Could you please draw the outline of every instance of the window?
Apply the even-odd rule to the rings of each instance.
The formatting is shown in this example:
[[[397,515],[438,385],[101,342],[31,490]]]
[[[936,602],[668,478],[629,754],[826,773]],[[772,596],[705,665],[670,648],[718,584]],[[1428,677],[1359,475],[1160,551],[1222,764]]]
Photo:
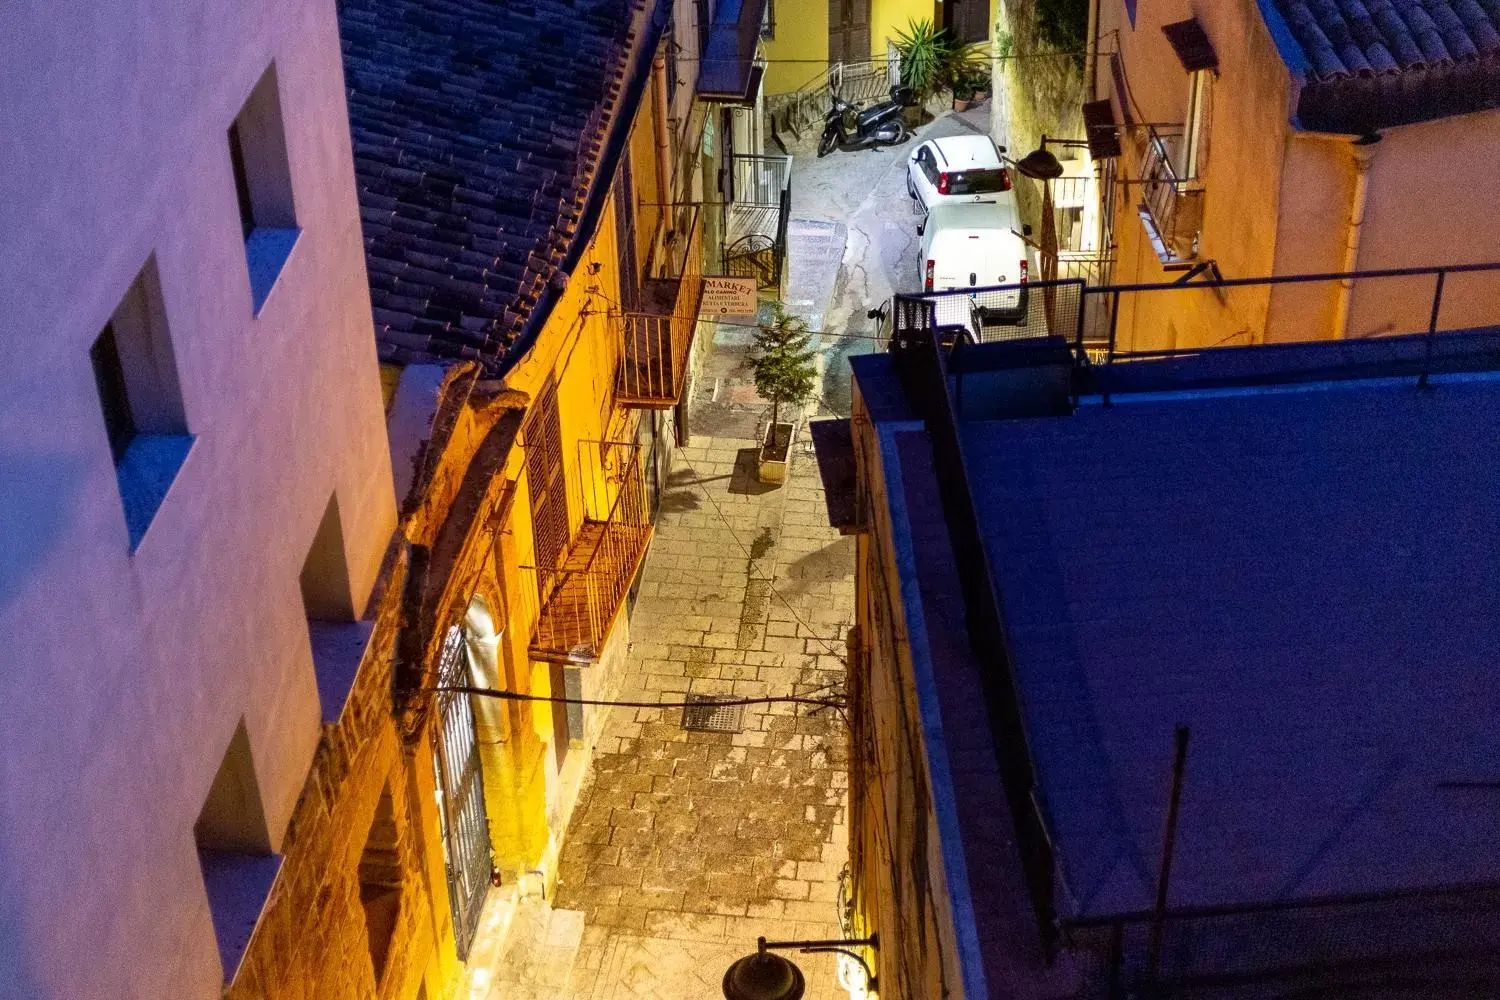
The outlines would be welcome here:
[[[237,121],[228,129],[228,140],[233,174],[241,222],[243,238],[248,239],[255,228],[253,203],[251,199],[239,125]]]
[[[140,544],[191,446],[192,437],[188,434],[172,345],[166,325],[154,258],[143,268],[89,349],[89,358],[109,449],[115,466],[132,551]]]
[[[259,315],[298,237],[290,170],[275,65],[265,71],[227,131],[227,143],[238,212],[245,244],[254,312]]]
[[[766,5],[763,16],[763,21],[761,29],[761,37],[768,40],[774,40],[776,27],[775,12],[775,0],[766,0]]]
[[[304,561],[299,581],[307,619],[317,621],[350,622],[357,618],[352,597],[338,502],[336,494],[328,502]]]
[[[225,981],[232,981],[283,860],[272,850],[245,724],[241,719],[224,754],[193,829]]]
[[[1136,14],[1137,0],[1125,0],[1125,6],[1131,28],[1134,29],[1136,22]]]
[[[368,946],[376,984],[380,985],[385,970],[400,908],[402,879],[397,829],[388,785],[379,799],[359,863],[360,900],[364,911]]]
[[[130,443],[136,437],[136,427],[130,410],[122,363],[120,359],[112,322],[107,324],[89,352],[106,425],[106,431],[112,455],[117,464],[124,456]]]

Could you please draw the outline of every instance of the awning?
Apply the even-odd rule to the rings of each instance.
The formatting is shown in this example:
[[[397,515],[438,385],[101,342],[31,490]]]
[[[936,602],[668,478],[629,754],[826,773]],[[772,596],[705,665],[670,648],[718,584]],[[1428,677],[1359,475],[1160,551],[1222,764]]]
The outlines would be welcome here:
[[[764,70],[754,64],[766,7],[767,0],[720,0],[711,23],[698,77],[698,96],[704,101],[753,106]]]
[[[1082,115],[1085,123],[1086,137],[1091,158],[1096,161],[1120,156],[1121,146],[1113,111],[1112,103],[1108,98],[1085,103],[1082,107]]]
[[[1216,53],[1200,23],[1195,17],[1163,26],[1163,31],[1185,70],[1189,72],[1218,69],[1218,61]]]
[[[855,498],[856,468],[853,446],[851,421],[847,419],[823,419],[809,422],[808,429],[813,442],[821,479],[823,483],[825,500],[830,525],[847,534],[860,532]]]

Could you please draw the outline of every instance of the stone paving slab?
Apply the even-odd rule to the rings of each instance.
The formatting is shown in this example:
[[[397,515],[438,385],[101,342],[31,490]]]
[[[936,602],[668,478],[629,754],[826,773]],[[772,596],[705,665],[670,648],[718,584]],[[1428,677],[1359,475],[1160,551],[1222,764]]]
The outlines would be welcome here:
[[[577,912],[583,925],[571,965],[549,942],[568,941],[574,928],[546,933],[531,946],[567,973],[530,971],[523,981],[498,969],[491,1000],[620,1000],[646,996],[668,1000],[712,1000],[728,963],[753,949],[757,936],[794,939],[840,937],[837,909],[840,873],[847,859],[847,731],[835,712],[779,703],[744,707],[738,732],[684,731],[681,709],[612,709],[562,850],[554,913]],[[787,485],[769,489],[753,481],[745,462],[755,443],[738,439],[701,439],[677,452],[634,614],[625,699],[680,700],[687,694],[753,697],[842,693],[845,684],[844,637],[853,618],[853,541],[827,526],[815,462],[795,461]],[[831,956],[797,956],[809,980],[809,1000],[840,997]]]

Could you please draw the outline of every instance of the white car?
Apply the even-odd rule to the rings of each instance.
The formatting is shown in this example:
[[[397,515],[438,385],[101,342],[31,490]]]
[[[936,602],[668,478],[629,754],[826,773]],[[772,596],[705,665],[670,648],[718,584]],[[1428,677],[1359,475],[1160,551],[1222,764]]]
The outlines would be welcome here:
[[[981,135],[965,135],[931,139],[920,144],[907,159],[907,190],[921,212],[929,211],[938,204],[955,201],[968,202],[1013,199],[1011,177],[1001,158],[1001,152],[989,137]]]
[[[919,260],[921,288],[927,292],[961,291],[969,294],[954,296],[951,308],[967,313],[971,301],[985,324],[1021,324],[1027,321],[1028,301],[1026,285],[1030,273],[1028,248],[1017,221],[1014,200],[970,202],[952,201],[934,206],[920,227],[921,253]],[[1013,286],[999,291],[972,291],[996,286]],[[940,301],[939,312],[945,308]]]

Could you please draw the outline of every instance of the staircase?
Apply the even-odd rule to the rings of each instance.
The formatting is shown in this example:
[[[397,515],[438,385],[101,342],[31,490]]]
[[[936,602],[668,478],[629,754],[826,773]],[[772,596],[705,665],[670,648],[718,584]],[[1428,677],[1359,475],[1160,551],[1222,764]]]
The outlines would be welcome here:
[[[518,904],[498,959],[479,969],[470,961],[469,996],[489,1000],[573,1000],[592,991],[589,971],[577,969],[584,930],[584,915],[581,911],[557,910],[544,901],[533,899]]]
[[[830,98],[835,95],[856,105],[888,97],[891,84],[899,81],[899,61],[888,58],[855,63],[835,62],[826,71],[797,91],[767,98],[767,114],[773,139],[787,152],[787,143],[799,141],[815,130],[820,131],[830,104]]]

